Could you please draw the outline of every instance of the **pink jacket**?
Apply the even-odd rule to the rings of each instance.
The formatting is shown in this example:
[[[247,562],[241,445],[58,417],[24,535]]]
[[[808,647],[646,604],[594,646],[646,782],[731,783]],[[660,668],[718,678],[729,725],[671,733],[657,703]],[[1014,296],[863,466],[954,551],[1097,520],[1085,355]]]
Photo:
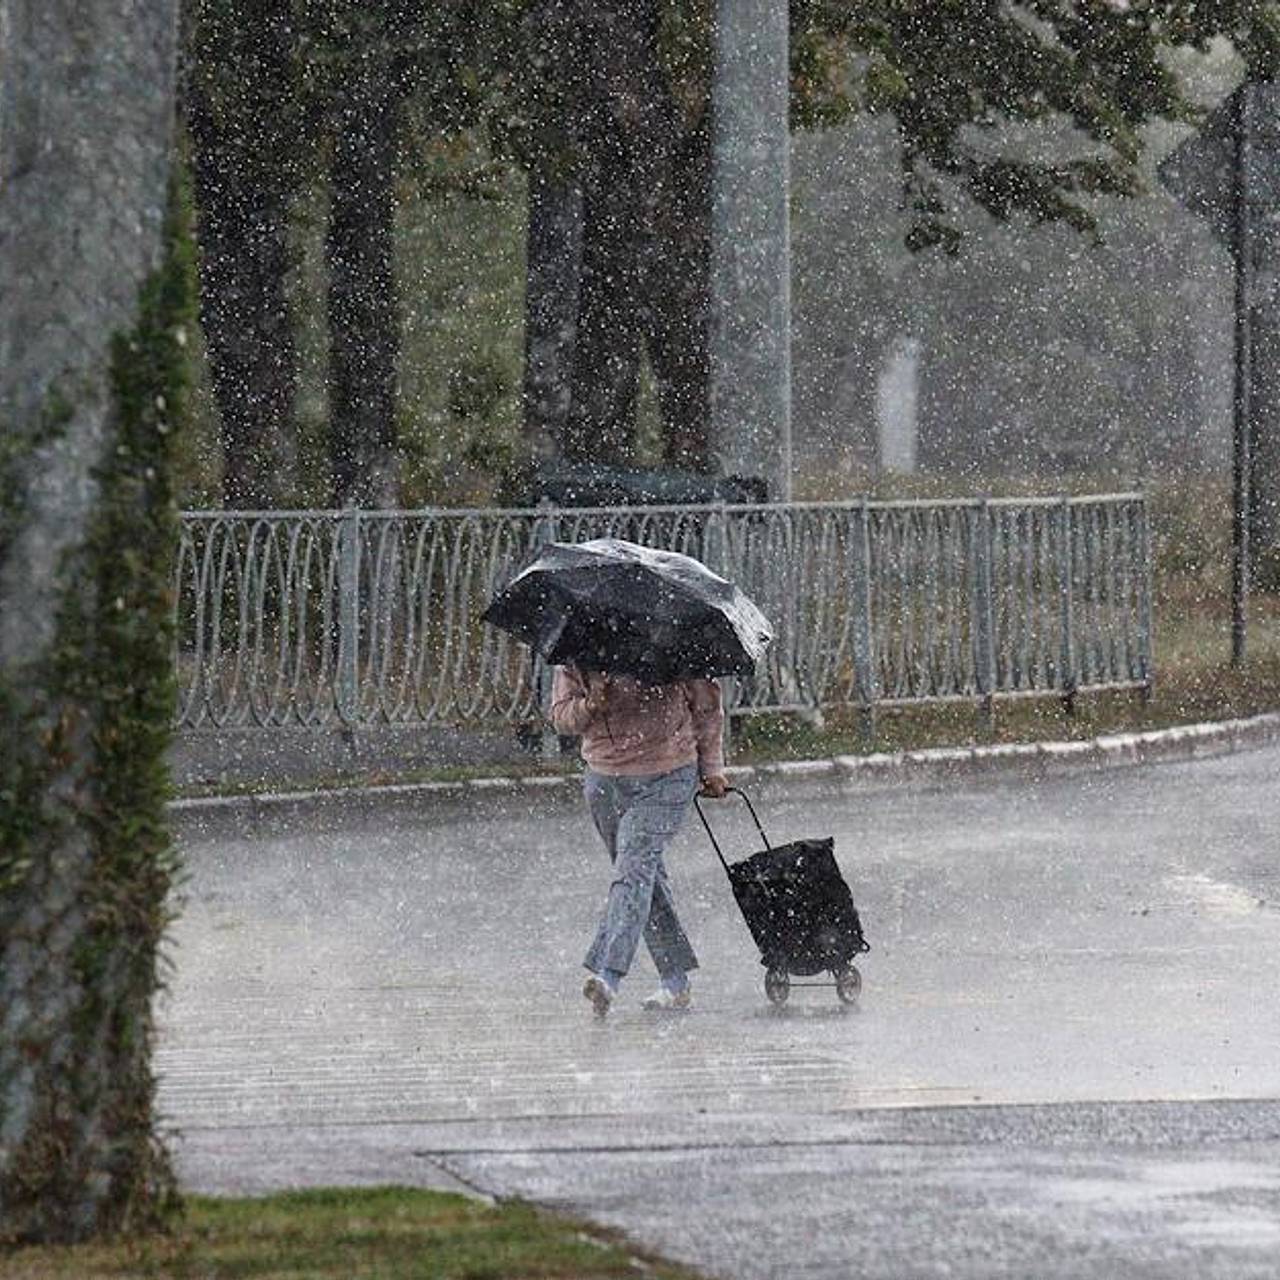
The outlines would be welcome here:
[[[696,761],[702,778],[723,772],[723,715],[720,685],[709,679],[691,679],[665,685],[649,686],[627,676],[612,676],[605,711],[592,713],[585,706],[588,690],[586,677],[572,666],[555,668],[550,719],[558,733],[582,736],[581,754],[588,767],[601,774],[636,775],[664,773]]]

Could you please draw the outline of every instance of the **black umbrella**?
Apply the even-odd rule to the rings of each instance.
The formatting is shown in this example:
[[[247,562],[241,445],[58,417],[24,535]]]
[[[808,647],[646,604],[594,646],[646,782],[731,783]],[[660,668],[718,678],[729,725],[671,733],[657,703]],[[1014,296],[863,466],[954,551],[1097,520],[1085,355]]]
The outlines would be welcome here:
[[[695,676],[752,675],[773,634],[765,615],[738,588],[689,556],[610,538],[575,544],[552,543],[493,600],[482,618],[532,646],[550,664],[572,663],[584,670],[629,675],[655,685]]]

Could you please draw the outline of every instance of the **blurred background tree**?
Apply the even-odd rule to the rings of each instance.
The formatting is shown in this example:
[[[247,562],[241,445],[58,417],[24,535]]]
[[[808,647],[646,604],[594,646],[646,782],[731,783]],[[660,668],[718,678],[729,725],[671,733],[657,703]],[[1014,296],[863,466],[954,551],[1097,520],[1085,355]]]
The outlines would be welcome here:
[[[464,502],[518,496],[532,465],[556,457],[706,468],[711,0],[491,0],[483,5],[369,6],[318,0],[242,13],[233,0],[195,0],[186,80],[245,124],[223,130],[256,159],[241,172],[269,187],[259,203],[276,209],[289,188],[284,250],[259,255],[285,283],[270,307],[204,305],[224,456],[238,447],[236,388],[219,389],[216,352],[259,324],[273,360],[252,398],[260,438],[294,436],[259,450],[296,502]],[[1117,386],[1151,386],[1150,340],[1175,369],[1192,350],[1202,368],[1217,349],[1204,337],[1222,264],[1198,271],[1209,248],[1159,195],[1142,196],[1151,148],[1196,119],[1195,82],[1201,66],[1216,65],[1218,94],[1242,64],[1269,75],[1278,43],[1273,3],[1121,3],[793,0],[790,6],[795,179],[795,427],[810,468],[830,474],[822,452],[871,459],[868,404],[885,350],[906,330],[922,338],[922,457],[927,464],[1009,465],[1011,437],[1029,469],[1092,456],[1122,416],[1136,444],[1107,454],[1139,470],[1163,411],[1125,402]],[[1100,375],[1043,430],[1052,368],[1083,353]],[[1176,431],[1193,436],[1219,413],[1220,383],[1210,368],[1205,387],[1175,398]],[[192,476],[192,495],[246,491],[212,448]],[[1133,269],[1156,293],[1140,301],[1111,275]],[[202,226],[216,224],[215,187],[200,183]],[[191,120],[196,173],[211,130]],[[266,340],[289,312],[296,344]],[[223,267],[206,268],[206,295]]]
[[[194,0],[184,10],[182,103],[189,134],[193,193],[198,214],[200,310],[212,394],[220,428],[221,498],[228,507],[263,509],[285,502],[297,480],[295,406],[299,373],[294,308],[286,286],[290,265],[290,206],[303,177],[298,146],[304,123],[296,57],[298,30],[291,0]]]
[[[440,153],[469,153],[468,133],[496,92],[495,70],[514,8],[500,4],[429,5],[413,0],[370,6],[353,0],[296,0],[253,6],[235,0],[191,0],[184,26],[184,114],[189,132],[200,233],[201,315],[209,356],[210,392],[219,425],[221,499],[228,505],[272,505],[305,499],[340,505],[396,505],[399,499],[399,387],[404,311],[397,268],[397,230],[404,203],[442,198],[475,182],[463,164],[440,166]],[[298,392],[310,373],[307,350],[318,319],[324,331],[323,422],[308,441],[297,419]],[[197,482],[211,496],[211,468],[205,463]],[[322,244],[319,265],[307,255]]]

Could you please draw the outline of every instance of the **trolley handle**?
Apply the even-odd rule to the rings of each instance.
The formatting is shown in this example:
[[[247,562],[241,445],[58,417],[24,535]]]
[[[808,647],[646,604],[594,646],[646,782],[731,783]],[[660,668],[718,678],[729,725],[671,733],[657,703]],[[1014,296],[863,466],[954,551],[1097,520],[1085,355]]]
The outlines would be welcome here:
[[[720,846],[701,806],[699,794],[695,793],[694,804],[703,825],[706,830],[715,851],[726,871],[729,869]],[[771,849],[771,845],[749,797],[742,789],[734,786],[726,787],[726,794],[733,793],[738,794],[745,801],[766,848]]]

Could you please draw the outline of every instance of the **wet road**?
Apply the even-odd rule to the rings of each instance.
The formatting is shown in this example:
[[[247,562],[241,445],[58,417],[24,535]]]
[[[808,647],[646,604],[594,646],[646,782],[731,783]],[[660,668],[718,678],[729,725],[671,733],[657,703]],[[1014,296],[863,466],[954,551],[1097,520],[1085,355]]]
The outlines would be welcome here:
[[[596,1025],[579,993],[580,961],[608,880],[605,860],[579,807],[556,800],[390,807],[374,817],[264,820],[241,834],[183,821],[190,901],[175,934],[175,978],[162,1012],[161,1105],[186,1132],[179,1163],[193,1185],[259,1187],[290,1181],[421,1181],[449,1174],[488,1191],[573,1207],[722,1277],[858,1276],[1273,1276],[1280,1273],[1280,1003],[1273,995],[1280,950],[1280,748],[1214,759],[1062,776],[846,791],[806,782],[760,795],[772,839],[831,834],[872,942],[860,1008],[846,1013],[830,988],[798,989],[781,1012],[765,1002],[756,954],[702,830],[692,822],[669,856],[676,892],[702,961],[691,1015],[650,1015],[637,1008],[653,979],[646,959],[607,1024]],[[747,816],[728,801],[712,809],[731,857],[752,849]]]

